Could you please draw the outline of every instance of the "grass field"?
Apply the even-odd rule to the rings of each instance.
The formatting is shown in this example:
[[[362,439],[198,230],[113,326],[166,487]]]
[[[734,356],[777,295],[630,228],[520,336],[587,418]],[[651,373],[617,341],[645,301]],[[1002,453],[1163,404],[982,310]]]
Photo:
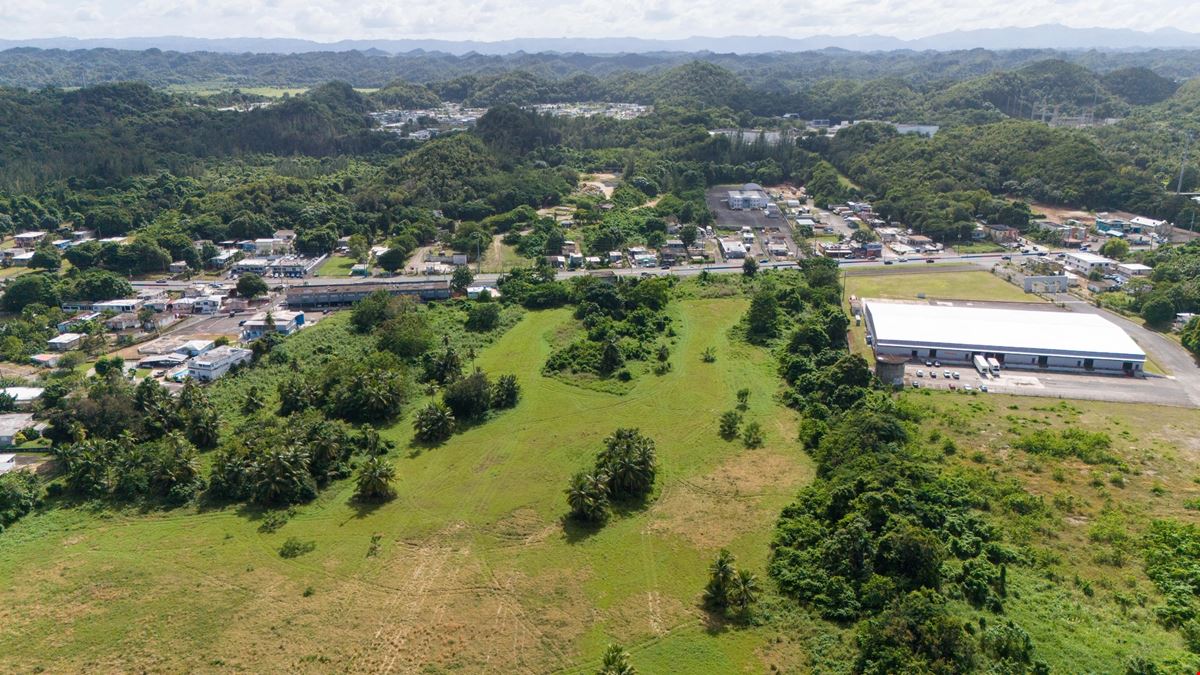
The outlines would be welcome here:
[[[966,244],[956,244],[952,247],[958,254],[975,253],[992,253],[1003,252],[1007,250],[1002,246],[993,242],[977,242]]]
[[[1141,534],[1152,519],[1167,518],[1196,523],[1196,512],[1185,507],[1185,502],[1200,497],[1200,444],[1194,432],[1200,425],[1200,411],[1139,404],[1073,401],[1000,395],[965,395],[925,390],[904,395],[931,410],[924,428],[930,434],[953,438],[961,449],[949,462],[961,475],[985,475],[996,481],[1018,481],[1051,512],[1050,526],[1029,527],[1000,504],[993,505],[992,514],[1008,519],[1012,543],[1028,544],[1047,565],[1038,575],[1029,567],[1013,568],[1012,588],[1005,613],[1030,633],[1041,657],[1049,662],[1052,672],[1120,672],[1131,655],[1151,656],[1174,667],[1162,672],[1195,671],[1195,656],[1186,654],[1179,632],[1168,632],[1157,623],[1152,610],[1163,600],[1144,573],[1138,549]],[[1087,464],[1075,458],[1058,459],[1028,454],[1011,446],[1016,436],[1039,428],[1060,429],[1068,426],[1107,433],[1112,440],[1111,452],[1121,464]],[[1098,535],[1100,523],[1123,534],[1112,544]]]
[[[0,539],[0,670],[91,671],[214,671],[591,672],[607,642],[623,643],[641,672],[751,672],[808,670],[813,662],[797,637],[824,631],[823,651],[844,651],[846,637],[833,628],[807,624],[782,631],[777,623],[743,629],[708,624],[698,606],[708,564],[719,548],[727,547],[763,578],[772,524],[780,509],[811,476],[810,461],[796,448],[794,415],[774,402],[777,380],[769,352],[729,342],[726,335],[745,309],[745,300],[685,300],[678,305],[672,373],[642,376],[627,395],[617,396],[571,386],[538,374],[549,350],[547,339],[571,318],[566,310],[531,313],[479,357],[478,365],[492,374],[517,373],[524,395],[518,407],[431,450],[410,453],[408,420],[385,433],[401,447],[393,455],[399,474],[397,500],[372,510],[353,507],[349,483],[332,486],[275,533],[261,533],[255,512],[238,508],[149,512],[81,508],[57,509],[25,518]],[[589,465],[604,436],[618,426],[638,426],[657,441],[661,466],[654,499],[644,510],[619,514],[599,532],[563,525],[564,489],[570,474]],[[738,388],[751,388],[749,418],[763,422],[768,443],[755,451],[718,439],[716,417],[732,405]],[[316,545],[309,554],[287,560],[276,552],[289,536]],[[703,363],[699,356],[709,346],[717,352],[716,363]]]
[[[846,294],[864,298],[916,299],[921,292],[928,298],[992,301],[1041,302],[1041,298],[1033,294],[1027,294],[1021,289],[985,271],[979,271],[900,273],[883,273],[876,275],[847,275],[845,279]]]
[[[356,264],[356,260],[347,256],[339,255],[331,255],[331,256],[317,268],[315,276],[322,277],[347,277],[350,275],[351,267]]]

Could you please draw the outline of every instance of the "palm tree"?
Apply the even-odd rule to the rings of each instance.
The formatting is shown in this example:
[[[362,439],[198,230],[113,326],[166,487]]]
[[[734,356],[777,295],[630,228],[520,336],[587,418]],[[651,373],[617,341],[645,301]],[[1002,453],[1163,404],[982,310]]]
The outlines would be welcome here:
[[[722,414],[720,420],[719,433],[722,438],[729,440],[736,438],[739,434],[742,417],[740,413],[734,410],[729,410]]]
[[[614,644],[610,644],[606,649],[602,659],[602,664],[600,668],[597,672],[597,675],[636,675],[636,671],[629,662],[629,655],[620,645]]]
[[[608,491],[608,477],[602,473],[594,473],[580,472],[573,477],[567,492],[567,500],[573,518],[589,522],[599,523],[607,519],[609,506]]]
[[[727,591],[729,606],[737,609],[740,613],[745,614],[753,604],[757,601],[760,588],[756,575],[745,569],[739,569],[731,581]]]
[[[253,464],[253,487],[255,500],[262,504],[268,505],[301,501],[311,496],[315,489],[310,486],[312,480],[308,470],[309,459],[306,453],[296,448],[283,448],[265,451]]]
[[[454,415],[446,405],[440,402],[431,402],[418,413],[414,420],[415,439],[424,443],[439,443],[450,437],[453,433],[455,425]]]
[[[605,449],[597,456],[597,471],[605,473],[610,476],[609,487],[610,494],[615,498],[640,498],[648,494],[652,489],[656,474],[655,444],[652,440],[642,434],[637,429],[621,428],[613,432],[605,441]]]
[[[729,604],[729,590],[736,574],[736,569],[734,565],[735,558],[727,549],[721,549],[717,557],[710,566],[710,578],[704,593],[704,602],[707,607],[714,609],[725,609]]]
[[[395,477],[395,470],[392,464],[379,456],[371,456],[360,466],[357,482],[356,497],[362,501],[385,501],[392,498],[395,494],[391,484]]]

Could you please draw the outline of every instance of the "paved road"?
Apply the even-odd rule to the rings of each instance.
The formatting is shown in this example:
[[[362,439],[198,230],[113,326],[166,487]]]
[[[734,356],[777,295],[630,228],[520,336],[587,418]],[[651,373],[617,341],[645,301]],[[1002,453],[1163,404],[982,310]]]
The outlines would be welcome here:
[[[1068,294],[1057,294],[1053,300],[1066,304],[1067,310],[1099,315],[1123,328],[1169,376],[1183,388],[1193,406],[1200,407],[1200,370],[1194,357],[1180,345],[1166,337],[1122,316],[1095,306]]]

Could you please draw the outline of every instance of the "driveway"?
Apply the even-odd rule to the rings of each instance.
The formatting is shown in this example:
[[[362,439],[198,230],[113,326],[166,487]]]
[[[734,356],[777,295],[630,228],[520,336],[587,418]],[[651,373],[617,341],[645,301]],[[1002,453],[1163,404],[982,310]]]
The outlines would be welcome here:
[[[1067,310],[1099,315],[1123,328],[1148,355],[1168,374],[1168,378],[1178,383],[1186,393],[1193,407],[1200,407],[1200,370],[1194,357],[1180,345],[1166,337],[1122,316],[1097,307],[1069,294],[1056,294],[1053,300],[1066,304]]]

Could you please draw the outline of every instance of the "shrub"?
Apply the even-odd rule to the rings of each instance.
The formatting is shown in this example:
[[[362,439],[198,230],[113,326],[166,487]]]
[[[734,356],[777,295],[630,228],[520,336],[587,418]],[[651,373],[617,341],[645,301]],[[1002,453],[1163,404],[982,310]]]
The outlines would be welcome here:
[[[466,377],[458,380],[447,386],[443,394],[443,400],[453,413],[456,420],[469,421],[477,420],[485,416],[491,407],[492,395],[492,387],[486,375],[479,370]]]
[[[746,448],[754,448],[761,447],[765,440],[763,431],[760,425],[756,420],[747,424],[742,432],[742,439]]]
[[[295,537],[289,537],[283,544],[278,551],[280,556],[287,559],[293,559],[311,552],[316,548],[316,541],[302,541]]]
[[[475,303],[469,310],[465,326],[469,330],[479,332],[484,332],[492,330],[499,325],[501,308],[498,304],[490,302]]]
[[[513,407],[517,404],[520,396],[520,386],[515,375],[509,374],[504,374],[499,377],[493,385],[491,406],[495,409],[505,409]]]
[[[724,412],[720,419],[719,433],[722,438],[728,441],[738,437],[740,433],[740,428],[742,417],[738,411],[734,410]]]

